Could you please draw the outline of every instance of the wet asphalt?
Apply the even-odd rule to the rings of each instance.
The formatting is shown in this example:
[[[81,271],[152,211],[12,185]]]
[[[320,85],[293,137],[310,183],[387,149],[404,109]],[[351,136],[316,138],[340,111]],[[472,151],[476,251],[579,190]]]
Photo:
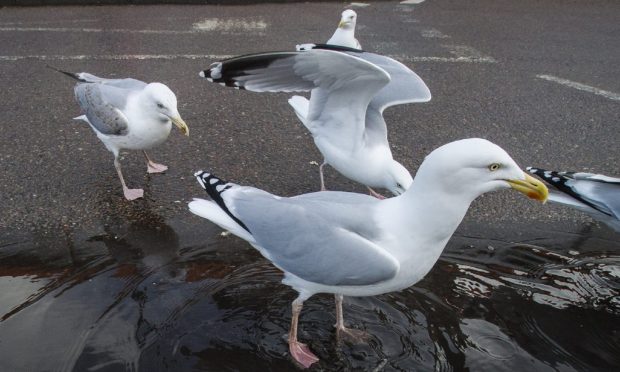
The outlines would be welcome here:
[[[319,189],[318,168],[321,158],[310,137],[287,104],[288,94],[259,94],[223,88],[198,78],[198,72],[224,56],[271,50],[291,50],[299,42],[323,42],[332,34],[343,8],[341,2],[234,6],[136,6],[0,8],[0,122],[0,245],[7,247],[37,244],[60,247],[87,241],[113,225],[156,225],[163,220],[173,226],[183,244],[202,244],[216,240],[219,229],[187,212],[187,201],[204,196],[192,174],[202,168],[237,183],[256,186],[280,195],[294,195]],[[504,147],[522,167],[530,165],[552,169],[588,171],[619,176],[620,101],[541,79],[536,75],[551,75],[611,92],[620,92],[618,39],[620,3],[611,1],[461,1],[438,0],[409,6],[385,1],[358,8],[357,38],[366,50],[392,56],[415,70],[428,85],[434,98],[429,103],[392,107],[385,113],[393,155],[413,173],[429,151],[451,140],[482,136]],[[104,77],[129,77],[166,83],[177,95],[180,112],[191,129],[189,139],[174,130],[166,143],[150,153],[155,160],[169,166],[167,173],[149,176],[141,153],[126,151],[121,162],[128,185],[145,189],[145,199],[127,203],[112,165],[113,158],[87,126],[71,119],[80,114],[72,95],[73,80],[44,67],[48,64],[69,71],[87,71]],[[509,234],[528,235],[528,231],[560,231],[579,233],[585,228],[613,238],[613,233],[581,213],[556,206],[535,203],[514,192],[506,191],[480,197],[473,205],[461,228],[483,236],[489,225]],[[328,169],[326,182],[330,189],[363,192],[363,188]]]

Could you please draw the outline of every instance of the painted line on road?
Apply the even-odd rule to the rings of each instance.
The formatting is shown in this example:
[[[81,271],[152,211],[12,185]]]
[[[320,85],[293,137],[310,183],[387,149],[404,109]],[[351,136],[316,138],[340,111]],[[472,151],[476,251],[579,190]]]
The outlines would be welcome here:
[[[0,27],[0,31],[9,32],[64,32],[69,33],[73,32],[82,33],[122,33],[179,35],[196,34],[210,32],[220,32],[234,34],[234,33],[243,34],[249,31],[258,32],[260,35],[267,27],[267,23],[258,21],[253,23],[232,21],[232,20],[221,22],[212,20],[206,23],[206,21],[195,23],[193,30],[164,30],[142,29],[116,29],[94,28],[78,28],[62,27],[58,28],[52,27]]]
[[[193,29],[197,31],[205,32],[222,31],[226,32],[235,31],[241,32],[264,31],[269,25],[262,19],[254,20],[232,19],[209,18],[193,24]]]
[[[494,58],[486,56],[478,57],[429,57],[419,56],[421,57],[413,56],[389,56],[392,58],[402,62],[404,61],[413,62],[434,62],[457,63],[495,63],[497,62]]]
[[[542,74],[540,75],[536,75],[537,78],[545,80],[554,82],[568,87],[602,96],[611,100],[620,101],[620,94],[613,92],[604,90],[591,86],[584,84],[561,78],[551,75],[546,75]]]
[[[27,59],[50,60],[163,60],[186,59],[208,59],[219,60],[231,58],[234,56],[232,55],[210,55],[188,54],[175,54],[173,55],[34,55],[12,56],[0,56],[0,61],[18,61]]]
[[[234,55],[187,54],[163,54],[159,55],[137,54],[129,54],[125,55],[0,55],[0,62],[4,61],[7,62],[24,60],[28,59],[49,60],[163,60],[186,59],[206,59],[219,60],[231,58]],[[402,62],[434,62],[457,63],[496,63],[496,60],[491,57],[438,57],[392,55],[388,56]]]

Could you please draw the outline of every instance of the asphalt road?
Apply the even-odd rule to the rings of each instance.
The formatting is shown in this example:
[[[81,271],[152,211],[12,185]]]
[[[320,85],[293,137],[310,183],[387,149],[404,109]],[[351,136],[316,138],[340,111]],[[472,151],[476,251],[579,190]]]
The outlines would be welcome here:
[[[236,183],[254,185],[281,195],[293,195],[318,190],[318,155],[311,138],[286,103],[287,94],[258,94],[227,89],[201,80],[196,73],[212,62],[233,55],[270,50],[290,50],[299,42],[324,42],[334,30],[343,6],[339,2],[234,6],[135,6],[0,8],[0,122],[0,245],[79,244],[104,231],[106,226],[163,220],[174,227],[183,245],[211,242],[220,230],[187,212],[186,202],[203,194],[192,174],[199,169],[207,169]],[[504,147],[520,165],[620,175],[620,131],[619,26],[620,3],[612,1],[562,1],[434,0],[415,5],[382,2],[355,8],[358,13],[357,37],[366,50],[389,55],[408,65],[424,79],[433,94],[432,102],[391,108],[386,114],[394,156],[413,172],[428,152],[442,144],[465,137],[484,137]],[[72,95],[73,81],[44,67],[48,64],[70,71],[87,71],[101,76],[130,77],[166,83],[177,94],[180,112],[191,128],[189,139],[174,131],[165,145],[151,152],[155,160],[170,166],[164,175],[147,175],[141,153],[127,152],[121,161],[129,187],[144,187],[145,199],[125,202],[112,162],[113,158],[87,126],[71,119],[80,113]],[[540,205],[508,191],[482,197],[472,207],[462,227],[483,236],[490,226],[519,235],[555,230],[615,236],[583,214],[560,207]],[[328,170],[327,184],[330,189],[364,192],[363,188]]]

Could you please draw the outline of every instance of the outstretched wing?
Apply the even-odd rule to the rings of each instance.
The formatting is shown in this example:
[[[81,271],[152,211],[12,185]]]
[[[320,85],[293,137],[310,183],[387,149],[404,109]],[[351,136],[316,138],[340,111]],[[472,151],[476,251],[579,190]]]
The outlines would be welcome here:
[[[365,129],[365,117],[369,102],[390,80],[389,74],[381,68],[354,55],[337,51],[321,49],[315,49],[304,52],[281,52],[254,54],[235,58],[214,64],[207,70],[201,72],[201,76],[224,85],[259,92],[271,92],[312,91],[308,113],[306,117],[309,129],[314,132],[325,127],[330,128],[322,134],[349,140],[348,146],[354,146],[360,143]]]

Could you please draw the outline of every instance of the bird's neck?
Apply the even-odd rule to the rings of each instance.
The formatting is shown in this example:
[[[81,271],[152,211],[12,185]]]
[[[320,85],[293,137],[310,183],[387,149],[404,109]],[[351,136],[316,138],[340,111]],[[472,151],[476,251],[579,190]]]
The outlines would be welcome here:
[[[348,45],[354,43],[354,29],[337,28],[334,33],[332,37],[329,39],[328,44],[342,45],[347,47],[351,47],[351,45]]]
[[[437,183],[418,172],[410,188],[402,195],[383,201],[381,210],[382,220],[387,222],[385,228],[391,232],[396,241],[392,246],[391,253],[397,256],[402,265],[413,265],[420,267],[419,274],[424,275],[430,270],[440,255],[448,241],[463,219],[470,205],[474,198],[466,195],[454,194],[436,187]],[[419,280],[421,277],[412,279]]]

